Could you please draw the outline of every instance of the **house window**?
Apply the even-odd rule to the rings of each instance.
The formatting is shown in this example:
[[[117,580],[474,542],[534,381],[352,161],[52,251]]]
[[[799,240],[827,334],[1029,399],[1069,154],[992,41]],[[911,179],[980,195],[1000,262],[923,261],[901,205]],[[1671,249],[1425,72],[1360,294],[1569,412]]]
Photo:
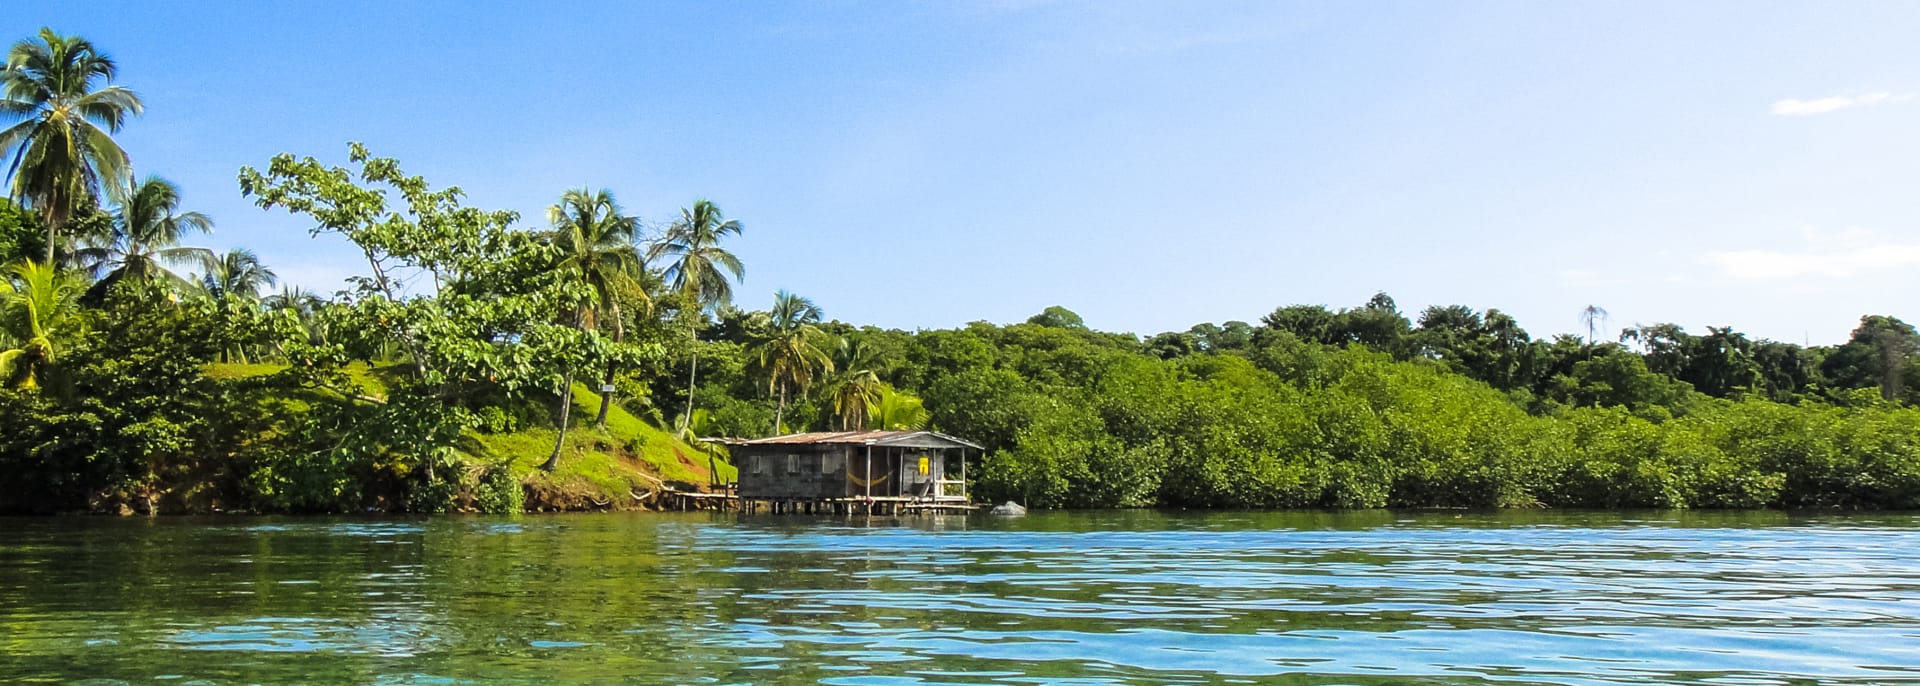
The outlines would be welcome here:
[[[788,474],[796,474],[800,473],[800,456],[796,454],[788,454]]]
[[[822,473],[836,473],[842,470],[844,465],[844,456],[836,454],[828,454],[822,456],[822,460],[821,469]]]
[[[766,456],[762,455],[754,455],[752,461],[752,473],[756,474],[760,474],[764,473],[765,469]]]

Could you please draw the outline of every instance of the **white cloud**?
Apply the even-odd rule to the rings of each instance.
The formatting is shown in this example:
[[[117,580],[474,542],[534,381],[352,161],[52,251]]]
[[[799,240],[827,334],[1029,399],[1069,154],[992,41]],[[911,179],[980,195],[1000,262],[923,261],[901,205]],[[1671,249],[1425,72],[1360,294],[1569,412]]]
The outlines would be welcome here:
[[[1856,228],[1839,231],[1824,231],[1810,227],[1802,230],[1806,245],[1796,251],[1766,250],[1744,250],[1707,253],[1704,260],[1718,267],[1723,276],[1741,279],[1786,279],[1806,277],[1835,278],[1851,278],[1887,270],[1920,265],[1920,243],[1902,243],[1886,241],[1872,232]]]
[[[1789,116],[1805,116],[1829,113],[1845,109],[1911,100],[1914,96],[1910,94],[1900,95],[1882,91],[1853,96],[1835,96],[1811,100],[1785,99],[1772,103],[1770,110],[1774,115]]]

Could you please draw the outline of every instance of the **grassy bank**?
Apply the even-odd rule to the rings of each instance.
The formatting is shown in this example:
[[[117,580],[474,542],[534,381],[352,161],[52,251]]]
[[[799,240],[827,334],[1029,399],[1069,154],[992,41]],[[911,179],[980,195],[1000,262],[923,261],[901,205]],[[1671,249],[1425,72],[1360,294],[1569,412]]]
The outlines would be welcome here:
[[[635,416],[615,402],[611,407],[604,427],[594,426],[601,398],[582,384],[575,385],[572,417],[557,469],[550,473],[539,468],[553,451],[556,436],[554,427],[533,427],[504,432],[466,431],[456,445],[458,459],[468,471],[484,471],[504,465],[524,491],[526,509],[536,511],[616,509],[644,509],[652,492],[665,487],[686,490],[704,489],[709,483],[734,481],[736,473],[722,452],[710,461],[706,452]],[[363,396],[384,401],[393,368],[354,363],[345,370]],[[273,374],[287,367],[275,364],[216,363],[204,367],[208,379],[236,381]],[[305,399],[278,396],[271,401],[295,412],[306,406]]]

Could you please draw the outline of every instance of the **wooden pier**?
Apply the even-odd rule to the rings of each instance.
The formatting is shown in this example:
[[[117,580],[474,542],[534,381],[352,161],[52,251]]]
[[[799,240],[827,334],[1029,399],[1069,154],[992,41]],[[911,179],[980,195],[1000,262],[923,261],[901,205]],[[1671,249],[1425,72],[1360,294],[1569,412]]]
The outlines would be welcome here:
[[[836,515],[868,514],[887,515],[966,513],[982,507],[953,497],[932,499],[923,497],[891,496],[797,499],[744,499],[732,492],[711,493],[673,490],[664,490],[658,501],[664,509],[682,511],[736,511],[746,513]]]
[[[835,515],[869,514],[880,515],[964,513],[977,509],[977,505],[954,499],[934,499],[891,496],[876,496],[871,498],[859,497],[805,499],[749,500],[742,503],[743,512],[763,512],[771,514],[802,514]]]

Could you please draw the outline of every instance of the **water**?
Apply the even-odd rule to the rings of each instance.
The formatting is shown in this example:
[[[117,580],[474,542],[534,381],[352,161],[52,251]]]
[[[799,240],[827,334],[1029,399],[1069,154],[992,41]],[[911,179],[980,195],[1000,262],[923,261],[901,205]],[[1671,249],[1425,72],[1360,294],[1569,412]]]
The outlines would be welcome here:
[[[1221,683],[1806,683],[1920,681],[1920,514],[1793,516],[1779,513],[1170,513],[1129,512],[873,521],[697,515],[570,515],[516,519],[0,518],[0,682],[219,684],[234,683]]]

